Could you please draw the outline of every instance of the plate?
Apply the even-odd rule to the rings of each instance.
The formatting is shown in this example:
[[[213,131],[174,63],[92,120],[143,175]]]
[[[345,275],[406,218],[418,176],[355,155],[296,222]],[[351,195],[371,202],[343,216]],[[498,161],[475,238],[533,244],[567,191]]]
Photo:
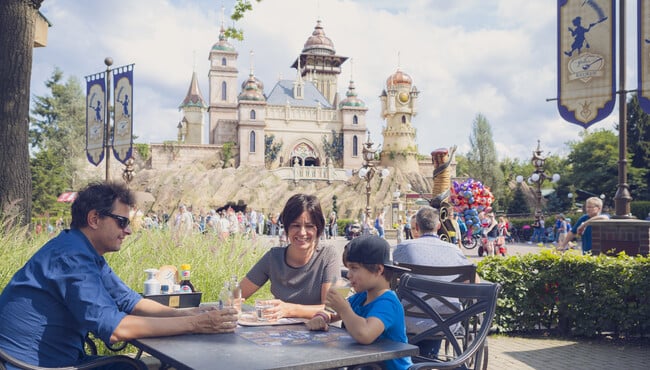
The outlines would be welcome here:
[[[242,314],[238,320],[238,324],[242,326],[268,326],[285,325],[300,324],[304,323],[309,320],[302,318],[283,318],[273,321],[258,321],[254,315],[250,314]]]

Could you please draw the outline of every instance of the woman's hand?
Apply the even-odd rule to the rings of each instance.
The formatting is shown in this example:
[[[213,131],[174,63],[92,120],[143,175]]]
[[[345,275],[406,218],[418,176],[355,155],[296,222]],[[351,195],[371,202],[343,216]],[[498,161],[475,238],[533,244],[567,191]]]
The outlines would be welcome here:
[[[284,317],[292,317],[292,310],[293,304],[285,302],[281,300],[277,299],[264,300],[264,302],[273,307],[270,307],[264,310],[264,314],[269,320],[274,321]]]

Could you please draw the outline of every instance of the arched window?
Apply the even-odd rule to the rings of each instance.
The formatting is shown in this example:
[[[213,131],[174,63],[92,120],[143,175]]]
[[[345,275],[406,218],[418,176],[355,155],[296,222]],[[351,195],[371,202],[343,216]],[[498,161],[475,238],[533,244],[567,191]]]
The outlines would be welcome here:
[[[358,125],[358,117],[359,116],[355,115],[353,117],[352,123],[356,125],[357,123]]]
[[[227,60],[224,56],[221,61],[221,65],[223,66],[227,66]]]
[[[249,152],[254,153],[256,152],[256,142],[255,140],[256,136],[254,131],[251,131],[249,135]]]
[[[406,118],[403,114],[401,119],[402,123],[406,123]]]
[[[353,138],[353,151],[352,155],[356,157],[357,155],[358,157],[358,139],[356,135]]]
[[[221,85],[221,99],[222,101],[226,101],[227,99],[227,84],[224,80]]]
[[[250,113],[250,118],[251,120],[255,120],[256,118],[256,114],[255,110],[251,110]]]

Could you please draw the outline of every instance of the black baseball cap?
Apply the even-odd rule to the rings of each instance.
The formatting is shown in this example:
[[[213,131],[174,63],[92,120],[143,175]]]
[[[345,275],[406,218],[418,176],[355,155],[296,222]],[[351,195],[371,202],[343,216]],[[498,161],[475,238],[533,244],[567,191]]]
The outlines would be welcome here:
[[[385,267],[403,271],[410,271],[410,269],[395,265],[392,260],[390,254],[390,244],[384,239],[375,235],[368,235],[355,238],[346,246],[347,251],[346,258],[346,262],[351,262],[365,264],[383,264]]]

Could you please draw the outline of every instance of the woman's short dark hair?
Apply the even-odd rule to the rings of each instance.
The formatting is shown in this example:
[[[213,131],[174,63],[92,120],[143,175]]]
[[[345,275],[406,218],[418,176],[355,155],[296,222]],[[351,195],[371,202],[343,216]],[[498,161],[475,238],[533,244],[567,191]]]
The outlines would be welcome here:
[[[76,229],[87,226],[87,216],[90,211],[95,210],[101,215],[107,215],[113,212],[114,202],[117,200],[131,207],[135,206],[135,198],[133,194],[124,184],[109,182],[105,183],[100,182],[89,184],[85,189],[79,192],[77,197],[71,206],[72,219],[70,227]]]
[[[324,231],[325,219],[323,215],[320,203],[317,197],[313,195],[301,194],[296,194],[288,199],[280,216],[281,221],[285,230],[288,230],[289,225],[299,218],[301,214],[305,211],[309,213],[313,224],[317,227],[317,236],[320,238]]]

